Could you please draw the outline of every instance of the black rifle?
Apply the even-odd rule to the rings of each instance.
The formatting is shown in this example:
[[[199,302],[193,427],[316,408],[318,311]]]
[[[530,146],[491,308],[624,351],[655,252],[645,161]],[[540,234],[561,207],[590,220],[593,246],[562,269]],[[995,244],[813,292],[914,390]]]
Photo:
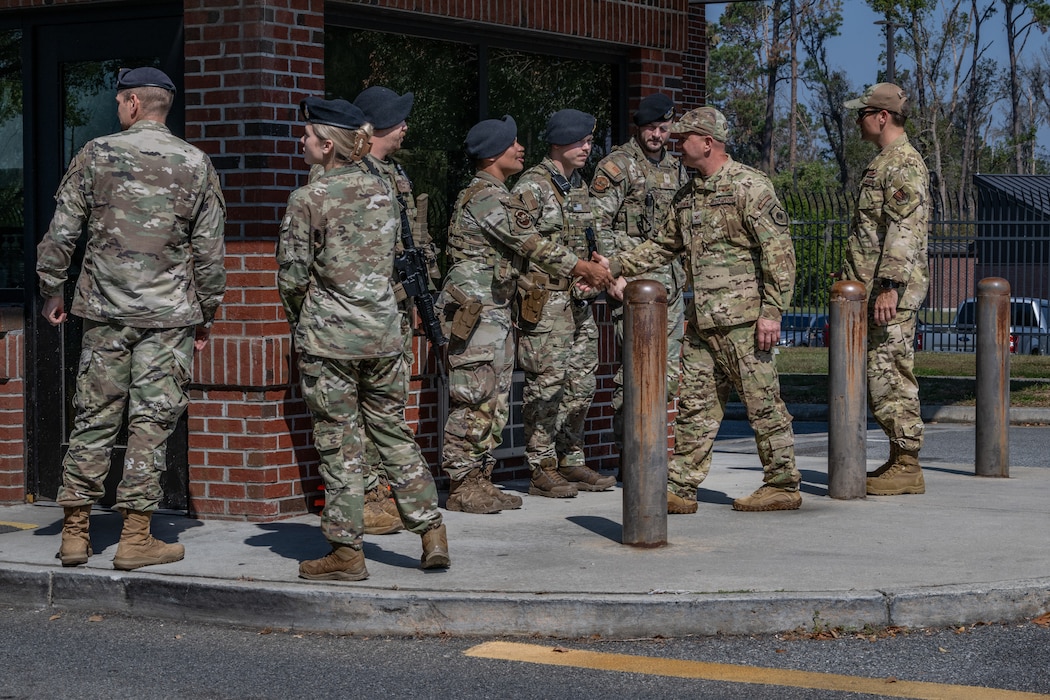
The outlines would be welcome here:
[[[415,306],[421,318],[425,335],[435,347],[440,348],[448,343],[444,335],[434,307],[433,299],[429,290],[428,277],[429,268],[426,252],[423,248],[416,246],[413,240],[404,200],[399,193],[397,197],[401,214],[401,238],[403,251],[395,256],[394,265],[399,280],[406,294],[413,298]]]
[[[592,227],[588,227],[584,230],[588,248],[588,252],[593,262],[593,255],[599,252],[594,231]]]
[[[395,187],[395,193],[400,213],[401,225],[401,239],[403,251],[394,258],[395,271],[406,295],[412,297],[423,324],[424,332],[431,344],[438,348],[443,347],[448,341],[444,336],[434,306],[428,283],[428,274],[429,268],[425,249],[415,246],[407,211],[407,204],[403,196]],[[379,178],[384,179],[366,156],[363,161],[368,170]]]

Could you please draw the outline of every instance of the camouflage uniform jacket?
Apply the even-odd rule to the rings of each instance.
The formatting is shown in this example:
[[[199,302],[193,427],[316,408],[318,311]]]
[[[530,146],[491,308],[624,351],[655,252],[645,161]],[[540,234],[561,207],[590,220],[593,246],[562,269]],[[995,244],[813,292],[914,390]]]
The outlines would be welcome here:
[[[384,179],[395,194],[395,201],[399,209],[403,200],[414,244],[425,251],[428,265],[428,274],[430,285],[436,285],[441,277],[437,261],[436,250],[425,221],[419,221],[415,197],[412,191],[412,183],[404,169],[399,163],[393,160],[381,160],[369,154],[365,158],[364,164],[368,171]],[[395,233],[395,252],[399,254],[404,250],[402,239],[402,223],[399,210],[398,226]],[[392,283],[399,302],[405,301],[405,295],[397,276],[392,269]],[[401,201],[397,201],[399,194]]]
[[[615,149],[598,163],[597,171],[590,188],[593,210],[600,219],[602,231],[609,249],[606,255],[625,252],[654,237],[669,208],[673,196],[688,179],[678,159],[665,150],[658,164],[650,160],[634,138]],[[680,261],[676,258],[669,264],[648,273],[646,277],[662,283],[673,294],[680,292],[686,278]]]
[[[390,282],[395,236],[399,223],[396,203],[387,184],[356,164],[332,169],[322,177],[292,192],[280,230],[277,249],[278,287],[298,350],[315,355],[335,359],[358,359],[401,354],[402,343],[399,314]]]
[[[535,232],[557,244],[567,248],[580,259],[589,260],[590,256],[585,229],[591,228],[597,242],[600,238],[599,222],[595,218],[591,209],[587,186],[576,172],[568,183],[569,189],[564,194],[554,182],[560,176],[557,167],[549,157],[545,157],[542,162],[525,171],[520,177],[512,191],[528,202],[527,193],[531,195],[531,201],[538,203],[532,217],[537,222]],[[571,280],[562,279],[567,285]]]
[[[666,263],[684,250],[687,254],[687,272],[694,294],[691,312],[686,315],[698,330],[727,327],[755,322],[759,317],[778,321],[790,302],[795,280],[795,256],[786,215],[768,178],[763,173],[730,159],[708,178],[695,177],[677,193],[671,204],[672,213],[664,222],[657,237],[628,252],[611,259],[612,274],[635,275]]]
[[[849,239],[844,272],[845,278],[864,284],[871,299],[875,279],[889,279],[903,285],[898,294],[898,308],[915,310],[921,306],[929,287],[928,252],[929,209],[928,205],[929,175],[922,157],[911,145],[905,134],[878,153],[866,169],[860,188]]]
[[[76,243],[86,223],[88,236],[82,270],[70,312],[83,318],[141,328],[182,328],[211,322],[225,292],[224,243],[225,204],[214,168],[205,153],[173,135],[161,121],[141,120],[124,131],[89,141],[73,159],[56,194],[57,207],[49,228],[37,249],[40,294],[46,298],[61,294]]]
[[[538,234],[531,213],[535,207],[523,201],[523,195],[512,195],[503,183],[487,173],[478,171],[468,187],[459,194],[451,219],[448,237],[447,255],[452,263],[445,284],[454,284],[467,295],[480,298],[487,308],[508,307],[514,296],[517,278],[526,260],[531,260],[553,276],[569,278],[579,258],[571,251]]]

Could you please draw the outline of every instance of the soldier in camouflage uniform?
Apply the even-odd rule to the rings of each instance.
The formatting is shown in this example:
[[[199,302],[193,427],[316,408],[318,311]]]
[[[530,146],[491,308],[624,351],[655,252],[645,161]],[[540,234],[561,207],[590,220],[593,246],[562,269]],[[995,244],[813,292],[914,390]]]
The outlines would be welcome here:
[[[665,95],[653,93],[642,100],[634,116],[635,134],[627,143],[616,148],[598,163],[596,174],[590,188],[593,209],[600,218],[603,241],[609,255],[628,251],[655,235],[674,195],[688,179],[679,160],[666,149],[674,113],[674,102]],[[677,396],[680,373],[680,362],[684,324],[684,303],[682,292],[686,281],[680,260],[674,259],[669,264],[648,272],[645,277],[663,284],[667,291],[667,393],[669,403]],[[622,443],[623,421],[623,366],[615,373],[612,405],[614,410],[613,429],[617,442]],[[623,346],[623,305],[610,299],[611,314],[617,346]]]
[[[411,231],[414,243],[428,252],[431,282],[436,285],[440,282],[436,253],[426,225],[426,194],[419,197],[420,207],[412,193],[412,184],[403,167],[393,157],[401,148],[408,129],[407,120],[414,102],[414,95],[410,92],[400,95],[386,87],[372,86],[359,93],[354,102],[374,129],[369,154],[362,163],[370,172],[383,178],[393,188],[399,209],[398,228],[391,233],[395,240],[395,253],[403,251],[400,227],[407,221]],[[403,529],[396,505],[390,496],[389,486],[381,476],[379,450],[365,434],[365,453],[366,457],[365,478],[366,497],[365,512],[365,533],[370,534],[386,534]],[[392,269],[392,282],[400,313],[407,370],[405,379],[407,383],[414,362],[413,343],[413,305]]]
[[[581,293],[570,277],[534,270],[529,273],[518,315],[519,340],[518,363],[524,372],[523,407],[527,460],[533,474],[529,494],[560,498],[577,496],[577,490],[602,491],[615,485],[615,477],[602,475],[587,467],[582,447],[584,422],[595,392],[598,355],[598,332],[587,294]],[[536,233],[571,250],[581,259],[590,259],[589,239],[597,244],[599,223],[592,213],[586,184],[578,172],[591,152],[595,117],[577,110],[565,109],[551,115],[543,135],[551,147],[546,158],[522,174],[513,191],[535,203]]]
[[[125,520],[113,567],[126,570],[183,559],[184,546],[156,541],[150,534],[150,519],[162,497],[160,478],[165,466],[165,443],[187,407],[193,353],[206,347],[211,323],[225,291],[224,242],[225,205],[216,174],[207,155],[171,134],[165,123],[176,89],[166,74],[151,67],[120,71],[117,84],[117,111],[123,132],[90,140],[73,159],[57,193],[57,207],[50,226],[37,251],[40,292],[45,300],[43,315],[54,326],[66,320],[63,290],[75,245],[86,225],[89,240],[70,312],[85,319],[75,401],[76,417],[63,464],[63,482],[56,501],[65,508],[60,558],[64,567],[86,563],[91,553],[88,525],[91,506],[104,495],[104,485],[125,406],[129,412],[127,450],[115,504]]]
[[[321,519],[322,531],[333,551],[322,558],[301,562],[299,576],[315,580],[361,580],[368,576],[362,549],[364,499],[362,426],[381,453],[381,468],[389,481],[402,520],[411,531],[422,536],[421,568],[447,568],[450,560],[434,480],[403,414],[407,397],[406,367],[401,322],[389,276],[393,264],[394,236],[399,220],[396,201],[389,185],[362,166],[371,130],[360,110],[347,101],[306,98],[300,107],[307,122],[302,140],[307,164],[322,163],[326,174],[292,194],[280,230],[277,252],[279,290],[298,354],[303,397],[312,414],[314,442],[320,458],[319,469],[325,485],[326,502]]]
[[[514,344],[511,309],[521,272],[530,260],[554,278],[581,275],[590,286],[603,287],[612,279],[600,264],[580,259],[574,252],[537,233],[531,213],[535,205],[511,194],[504,184],[507,177],[523,170],[524,150],[516,141],[516,122],[509,116],[485,120],[472,127],[466,138],[467,152],[478,169],[470,185],[459,194],[451,217],[447,252],[451,266],[437,305],[448,338],[449,413],[444,432],[443,467],[451,480],[446,509],[474,513],[493,513],[522,506],[521,497],[498,490],[490,481],[495,460],[491,453],[499,446],[509,413],[509,400],[514,364]]]
[[[744,511],[790,510],[800,507],[800,475],[795,465],[791,417],[780,396],[779,381],[771,352],[779,337],[781,315],[790,302],[795,278],[795,258],[786,215],[768,179],[760,172],[736,162],[724,151],[729,130],[724,115],[709,106],[687,112],[671,131],[684,135],[679,141],[684,163],[700,173],[678,192],[671,204],[672,215],[664,223],[657,237],[609,261],[613,275],[638,275],[686,253],[686,269],[694,294],[684,346],[682,379],[675,433],[675,452],[669,470],[668,513],[691,513],[697,511],[696,489],[709,472],[713,443],[722,420],[730,386],[735,387],[746,408],[764,471],[764,485],[749,496],[735,499],[732,508]],[[621,294],[627,280],[620,279],[612,293]]]
[[[869,298],[867,365],[868,400],[871,412],[890,440],[890,457],[882,466],[867,476],[866,489],[869,495],[921,494],[926,490],[918,458],[925,430],[920,414],[917,382],[913,373],[916,314],[928,291],[929,174],[921,156],[911,145],[904,129],[908,107],[906,94],[897,85],[882,83],[869,87],[861,97],[844,103],[845,108],[858,110],[856,120],[864,140],[876,144],[881,150],[867,167],[859,191],[843,276],[865,285]]]

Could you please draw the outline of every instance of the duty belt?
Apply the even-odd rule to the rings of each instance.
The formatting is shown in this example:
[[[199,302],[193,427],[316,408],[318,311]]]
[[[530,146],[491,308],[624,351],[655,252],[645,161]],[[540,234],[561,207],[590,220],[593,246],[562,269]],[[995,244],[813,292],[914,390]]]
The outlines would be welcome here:
[[[562,277],[554,278],[541,271],[533,271],[528,274],[532,282],[543,287],[549,291],[566,291],[570,289],[571,285],[571,279]]]

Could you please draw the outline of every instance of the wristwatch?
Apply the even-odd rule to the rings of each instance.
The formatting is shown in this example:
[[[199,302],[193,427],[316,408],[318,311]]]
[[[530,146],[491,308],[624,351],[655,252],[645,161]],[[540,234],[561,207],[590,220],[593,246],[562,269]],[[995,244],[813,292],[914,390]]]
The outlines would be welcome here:
[[[902,286],[902,284],[893,280],[886,278],[880,278],[879,281],[880,288],[883,290],[898,289]]]

